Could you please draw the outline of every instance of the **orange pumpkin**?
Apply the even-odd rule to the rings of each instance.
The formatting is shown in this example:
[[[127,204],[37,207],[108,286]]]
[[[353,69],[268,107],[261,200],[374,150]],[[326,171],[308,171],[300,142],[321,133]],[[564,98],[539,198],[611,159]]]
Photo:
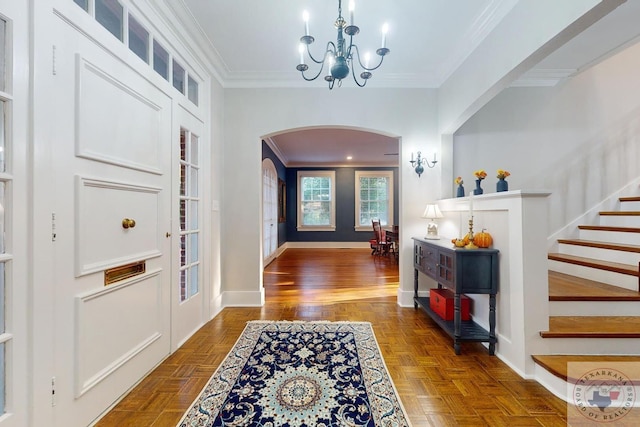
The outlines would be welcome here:
[[[487,232],[483,229],[483,231],[475,235],[474,236],[474,244],[479,247],[482,248],[488,248],[492,245],[493,241],[492,236]]]

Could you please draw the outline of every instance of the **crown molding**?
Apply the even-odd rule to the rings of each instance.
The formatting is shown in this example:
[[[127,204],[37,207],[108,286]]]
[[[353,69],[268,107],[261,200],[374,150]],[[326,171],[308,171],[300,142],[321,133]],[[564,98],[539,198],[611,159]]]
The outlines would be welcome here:
[[[532,69],[524,74],[510,85],[510,87],[552,87],[575,74],[579,70],[575,69]]]
[[[442,64],[438,73],[439,79],[436,87],[441,86],[462,64],[481,43],[495,28],[515,6],[519,0],[493,0],[479,15],[467,31],[464,36],[456,51],[450,55],[450,59]]]

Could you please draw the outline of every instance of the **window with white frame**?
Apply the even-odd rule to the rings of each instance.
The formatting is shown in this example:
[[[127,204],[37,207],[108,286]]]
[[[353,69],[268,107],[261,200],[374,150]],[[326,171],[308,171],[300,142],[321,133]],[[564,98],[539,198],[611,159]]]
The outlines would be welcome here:
[[[297,175],[298,185],[298,204],[297,227],[298,231],[335,231],[335,171],[298,171]]]
[[[356,220],[355,229],[359,231],[371,231],[372,223],[372,219],[379,219],[382,225],[390,225],[394,223],[393,212],[393,171],[356,171],[355,182],[355,216]]]

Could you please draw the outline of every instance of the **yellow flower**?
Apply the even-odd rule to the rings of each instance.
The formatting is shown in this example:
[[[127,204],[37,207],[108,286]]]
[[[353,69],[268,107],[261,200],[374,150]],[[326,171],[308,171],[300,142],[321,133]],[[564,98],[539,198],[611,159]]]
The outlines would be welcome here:
[[[460,185],[463,184],[463,180],[459,175],[454,181],[456,185]]]
[[[497,178],[500,179],[504,179],[509,176],[510,176],[510,172],[506,171],[507,170],[498,169],[497,172]]]
[[[475,175],[477,179],[481,180],[486,178],[487,174],[484,170],[481,169],[476,171],[475,170],[474,175]]]

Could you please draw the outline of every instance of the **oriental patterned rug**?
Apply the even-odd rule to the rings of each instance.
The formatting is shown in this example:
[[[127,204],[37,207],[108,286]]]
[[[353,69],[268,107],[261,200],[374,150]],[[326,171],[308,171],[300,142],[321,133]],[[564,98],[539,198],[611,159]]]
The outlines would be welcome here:
[[[178,425],[182,427],[227,426],[297,427],[360,426],[410,426],[409,422],[383,360],[370,323],[350,322],[253,321],[248,323],[239,339]]]

